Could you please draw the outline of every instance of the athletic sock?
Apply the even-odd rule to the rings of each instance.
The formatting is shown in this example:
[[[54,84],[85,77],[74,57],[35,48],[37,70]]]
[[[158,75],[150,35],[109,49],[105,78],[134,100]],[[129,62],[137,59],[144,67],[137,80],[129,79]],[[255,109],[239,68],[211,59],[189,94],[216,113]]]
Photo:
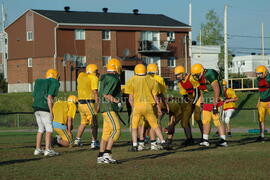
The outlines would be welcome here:
[[[104,153],[112,154],[111,153],[113,152],[110,150],[105,150]]]
[[[132,146],[136,146],[134,147],[138,146],[138,143],[137,142],[132,144],[134,145]]]
[[[261,133],[261,137],[264,138],[264,133]]]
[[[105,152],[99,152],[98,157],[102,157],[104,153]]]
[[[208,140],[209,139],[209,135],[205,134],[203,134],[203,138],[204,140]]]

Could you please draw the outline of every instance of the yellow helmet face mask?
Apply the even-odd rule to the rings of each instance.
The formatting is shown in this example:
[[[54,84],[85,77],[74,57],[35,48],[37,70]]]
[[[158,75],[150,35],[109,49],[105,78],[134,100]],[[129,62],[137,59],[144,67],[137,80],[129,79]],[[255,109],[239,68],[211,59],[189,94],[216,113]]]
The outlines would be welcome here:
[[[87,65],[86,69],[86,73],[97,73],[98,69],[97,65],[95,64],[91,64]]]
[[[141,76],[146,75],[146,68],[143,64],[139,64],[137,65],[136,65],[134,70],[136,75],[137,75]]]
[[[49,69],[46,73],[46,78],[49,78],[58,79],[58,72],[54,69]]]
[[[117,59],[113,58],[114,59],[110,59],[108,62],[107,67],[107,71],[110,72],[118,72],[116,73],[120,74],[122,70],[121,62]]]
[[[78,102],[78,98],[74,95],[70,95],[67,100],[69,102],[71,102],[75,104]]]
[[[147,67],[147,73],[150,74],[157,74],[158,72],[158,66],[155,64],[149,64]]]
[[[202,75],[204,71],[204,67],[200,64],[194,64],[191,68],[191,73],[194,79],[198,81],[202,76]]]
[[[262,66],[258,66],[256,69],[256,76],[259,78],[264,78],[266,75],[268,70],[267,69],[265,66],[261,65]]]
[[[175,75],[176,79],[180,80],[180,81],[184,80],[186,73],[184,72],[186,72],[184,67],[182,66],[177,66],[174,70]]]

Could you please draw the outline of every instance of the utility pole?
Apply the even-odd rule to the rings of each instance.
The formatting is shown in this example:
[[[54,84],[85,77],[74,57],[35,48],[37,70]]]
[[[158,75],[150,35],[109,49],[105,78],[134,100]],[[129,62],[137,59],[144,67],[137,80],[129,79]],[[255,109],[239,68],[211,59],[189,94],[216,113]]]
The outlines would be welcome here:
[[[228,5],[225,5],[224,12],[224,66],[225,80],[228,81],[228,44],[227,40],[228,40],[227,34],[228,36],[227,31],[227,13]]]
[[[265,56],[264,49],[264,23],[261,24],[262,32],[262,51],[263,61]]]
[[[190,31],[189,34],[189,57],[192,57],[192,47],[191,49],[192,43],[192,31]],[[190,1],[189,6],[189,26],[192,27],[192,5]]]
[[[7,65],[6,48],[6,36],[7,38],[5,30],[6,19],[6,15],[4,6],[3,1],[1,7],[2,12],[1,29],[1,40],[2,56],[2,60],[4,75],[4,77],[7,81]]]

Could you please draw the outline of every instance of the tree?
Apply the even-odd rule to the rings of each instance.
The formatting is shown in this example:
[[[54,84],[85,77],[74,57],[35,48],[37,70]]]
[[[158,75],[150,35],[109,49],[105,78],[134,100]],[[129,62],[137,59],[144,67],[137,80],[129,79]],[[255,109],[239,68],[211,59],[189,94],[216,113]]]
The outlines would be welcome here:
[[[6,93],[7,91],[7,83],[5,79],[4,80],[4,75],[0,73],[0,93]]]
[[[208,11],[205,17],[206,18],[206,22],[205,24],[201,24],[202,37],[201,40],[202,45],[217,45],[221,47],[221,52],[219,55],[219,60],[218,65],[221,71],[222,71],[224,64],[224,44],[223,29],[223,25],[218,16],[214,10],[209,10],[211,11]],[[228,52],[229,56],[228,59],[230,65],[232,60],[231,52]],[[198,41],[200,41],[200,35],[198,35],[197,38]]]

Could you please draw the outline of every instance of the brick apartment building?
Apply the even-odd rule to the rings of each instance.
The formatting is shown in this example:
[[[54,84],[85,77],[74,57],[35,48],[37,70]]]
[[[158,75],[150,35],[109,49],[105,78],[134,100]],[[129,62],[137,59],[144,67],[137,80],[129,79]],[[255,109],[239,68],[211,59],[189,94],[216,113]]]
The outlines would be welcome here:
[[[61,90],[75,90],[76,84],[76,77],[80,71],[83,71],[86,65],[90,63],[94,63],[98,65],[100,73],[104,73],[106,62],[111,58],[117,58],[121,59],[124,71],[122,75],[123,82],[133,75],[134,66],[139,63],[157,63],[159,67],[160,73],[170,85],[174,81],[173,70],[176,65],[183,65],[190,68],[190,60],[187,56],[188,52],[188,33],[192,27],[161,14],[141,14],[137,9],[130,13],[110,13],[106,7],[100,12],[88,12],[70,11],[69,7],[65,7],[64,11],[44,10],[28,10],[5,29],[8,34],[8,92],[25,92],[32,91],[34,81],[38,78],[44,78],[46,70],[50,68],[56,68],[60,74]]]

